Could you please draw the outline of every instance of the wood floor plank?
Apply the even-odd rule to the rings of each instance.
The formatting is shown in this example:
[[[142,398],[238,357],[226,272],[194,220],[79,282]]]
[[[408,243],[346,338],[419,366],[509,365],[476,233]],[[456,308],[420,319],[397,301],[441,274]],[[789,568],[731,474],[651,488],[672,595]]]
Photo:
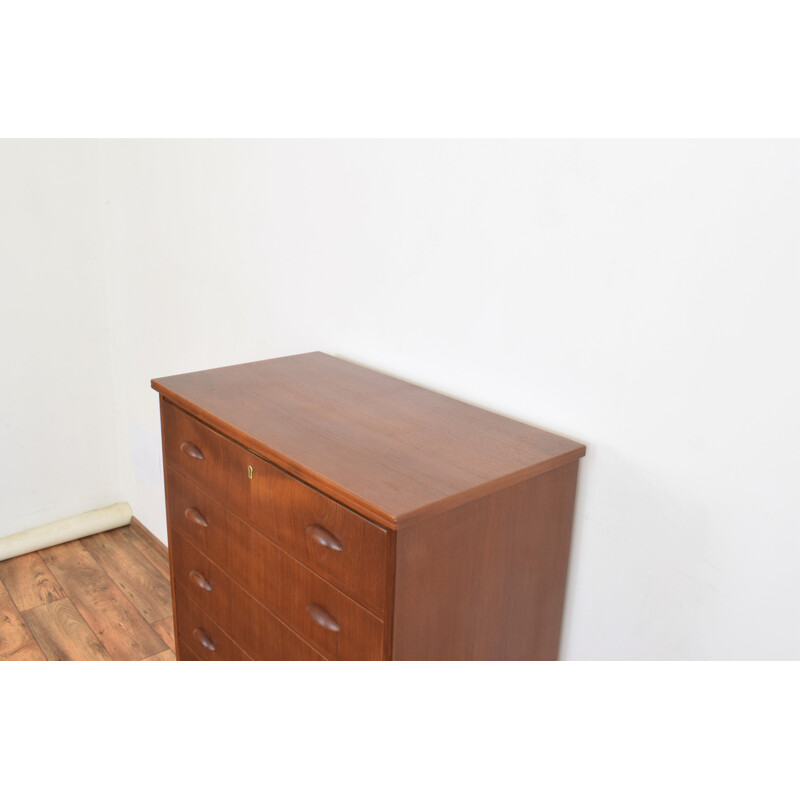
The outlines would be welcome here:
[[[174,626],[173,616],[171,614],[170,616],[152,623],[153,627],[171,650],[175,651]]]
[[[152,549],[156,552],[167,562],[169,558],[167,545],[157,537],[142,523],[134,516],[130,520],[129,528],[133,531],[138,534],[141,539]]]
[[[106,650],[70,600],[66,598],[22,612],[24,619],[48,660],[70,661],[99,660],[111,660]]]
[[[0,661],[23,660],[23,661],[46,660],[46,656],[34,638],[27,625],[2,582],[0,582]]]
[[[90,536],[82,540],[83,546],[133,604],[145,620],[152,623],[172,614],[171,588],[169,581],[125,535],[125,529],[119,529]]]
[[[30,553],[0,562],[0,579],[4,583],[18,610],[23,611],[67,597],[65,593],[42,560],[38,553]]]
[[[138,530],[132,526],[123,529],[128,540],[137,547],[150,562],[169,580],[170,578],[169,562],[168,555],[163,554],[166,548],[158,549],[151,544],[151,538],[144,535]]]
[[[164,642],[79,541],[73,541],[40,551],[42,558],[112,658],[116,660],[140,660],[164,650]]]
[[[161,652],[149,657],[141,660],[144,661],[176,661],[176,657],[174,652],[170,649],[166,649]]]

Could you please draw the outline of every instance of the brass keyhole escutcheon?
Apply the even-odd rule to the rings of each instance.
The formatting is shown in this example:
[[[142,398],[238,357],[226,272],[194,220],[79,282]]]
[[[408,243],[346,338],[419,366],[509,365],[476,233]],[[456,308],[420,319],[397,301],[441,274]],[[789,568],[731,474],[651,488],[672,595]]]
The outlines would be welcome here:
[[[249,479],[253,479],[253,468],[252,466],[248,466],[248,477]]]

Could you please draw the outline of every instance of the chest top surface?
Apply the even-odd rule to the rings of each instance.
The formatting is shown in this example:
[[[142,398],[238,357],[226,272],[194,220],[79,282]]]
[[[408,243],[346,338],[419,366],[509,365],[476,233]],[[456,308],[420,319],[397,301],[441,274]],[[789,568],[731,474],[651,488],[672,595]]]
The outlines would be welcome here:
[[[582,444],[323,353],[316,352],[154,379],[151,386],[167,400],[304,481],[362,513],[392,527],[418,520],[580,458],[586,451]]]

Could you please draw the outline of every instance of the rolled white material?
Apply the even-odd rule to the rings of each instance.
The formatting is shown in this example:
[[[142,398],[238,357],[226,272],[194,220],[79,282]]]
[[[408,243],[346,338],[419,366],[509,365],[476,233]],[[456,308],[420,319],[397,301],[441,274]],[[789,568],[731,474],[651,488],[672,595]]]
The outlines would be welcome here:
[[[11,535],[0,539],[0,561],[86,536],[124,526],[130,523],[132,512],[130,505],[125,501],[104,508],[98,509]]]

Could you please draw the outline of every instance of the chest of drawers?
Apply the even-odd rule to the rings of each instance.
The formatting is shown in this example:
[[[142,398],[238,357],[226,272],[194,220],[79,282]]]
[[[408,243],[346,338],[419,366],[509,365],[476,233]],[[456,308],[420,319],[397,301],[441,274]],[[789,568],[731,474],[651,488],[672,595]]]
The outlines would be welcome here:
[[[581,444],[319,352],[152,380],[160,396],[170,561],[178,659],[557,659],[569,553],[578,464],[586,449]]]

